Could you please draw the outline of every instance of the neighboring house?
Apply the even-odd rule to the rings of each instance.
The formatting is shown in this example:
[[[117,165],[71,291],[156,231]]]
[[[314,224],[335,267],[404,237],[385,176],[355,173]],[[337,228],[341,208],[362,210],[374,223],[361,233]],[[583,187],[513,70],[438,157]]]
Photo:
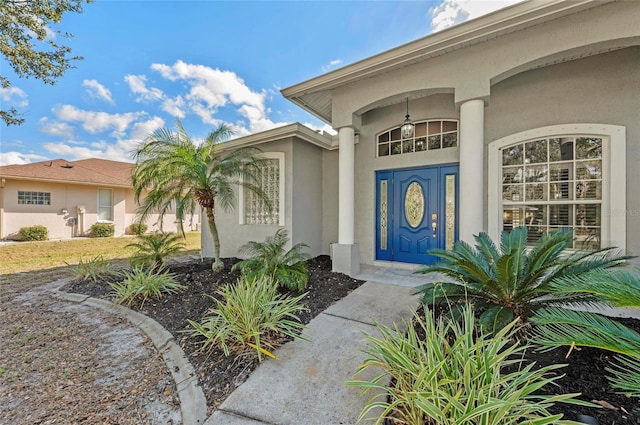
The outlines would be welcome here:
[[[99,159],[90,159],[74,161],[56,160],[19,165],[0,166],[0,239],[17,239],[20,228],[27,226],[42,225],[48,228],[50,239],[63,239],[86,235],[93,223],[100,222],[113,223],[116,237],[129,232],[129,226],[135,221],[137,208],[131,181],[131,173],[133,164]],[[161,228],[166,231],[175,231],[178,225],[175,221],[175,214],[167,214]],[[199,216],[194,216],[184,223],[185,231],[199,227]],[[149,231],[161,229],[157,214],[147,220]]]
[[[217,212],[224,256],[237,255],[236,248],[248,240],[259,240],[284,225],[295,242],[309,243],[312,254],[332,253],[334,270],[356,275],[361,264],[429,263],[434,260],[426,252],[432,248],[449,248],[458,239],[473,242],[473,235],[486,230],[495,240],[503,229],[528,225],[532,242],[551,229],[568,226],[575,231],[575,249],[587,249],[614,245],[640,255],[640,146],[640,1],[526,1],[434,34],[282,90],[282,95],[332,126],[339,133],[334,139],[296,124],[234,140],[228,147],[255,145],[273,160],[262,182],[280,205],[274,216],[252,197],[241,195],[238,209],[232,213]],[[203,255],[211,255],[207,232],[203,232]],[[410,120],[406,135],[401,129],[406,114]]]

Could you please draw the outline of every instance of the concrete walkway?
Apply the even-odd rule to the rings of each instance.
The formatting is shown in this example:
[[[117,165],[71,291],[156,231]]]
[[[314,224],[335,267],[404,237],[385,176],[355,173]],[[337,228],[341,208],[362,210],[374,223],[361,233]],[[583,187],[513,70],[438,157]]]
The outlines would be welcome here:
[[[287,424],[326,425],[355,424],[359,415],[369,396],[361,397],[359,388],[345,386],[344,381],[353,379],[355,371],[365,358],[362,351],[368,344],[363,332],[376,335],[375,321],[391,327],[394,323],[403,326],[403,320],[409,320],[418,303],[418,297],[411,295],[412,287],[426,281],[425,277],[413,275],[410,270],[394,270],[369,268],[358,277],[368,281],[349,295],[326,310],[310,322],[305,332],[312,342],[296,340],[286,344],[276,351],[279,361],[271,360],[264,361],[251,375],[248,380],[232,393],[204,424],[209,425],[232,425]],[[367,378],[363,373],[358,379]]]

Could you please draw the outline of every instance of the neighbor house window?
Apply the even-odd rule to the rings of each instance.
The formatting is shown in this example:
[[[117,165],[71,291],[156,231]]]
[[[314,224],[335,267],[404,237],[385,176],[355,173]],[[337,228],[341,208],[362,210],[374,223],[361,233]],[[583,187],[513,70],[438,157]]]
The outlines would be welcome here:
[[[257,175],[257,179],[255,183],[261,190],[268,200],[258,196],[255,192],[242,187],[240,193],[241,212],[240,221],[241,224],[278,225],[284,225],[284,153],[265,153],[261,155],[264,161]]]
[[[414,136],[410,138],[402,138],[400,126],[393,128],[382,133],[377,136],[377,153],[379,157],[403,154],[454,147],[458,146],[458,122],[451,120],[430,120],[415,123]]]
[[[626,220],[625,203],[625,140],[623,127],[598,125],[598,133],[587,134],[578,130],[594,130],[594,126],[583,124],[553,126],[524,132],[489,144],[489,231],[495,239],[500,231],[524,226],[528,227],[528,245],[534,245],[545,233],[562,228],[571,228],[574,237],[573,248],[580,250],[592,250],[613,245],[624,248]],[[575,130],[575,133],[554,134],[554,130]]]
[[[51,192],[21,191],[18,191],[18,204],[31,205],[51,205]]]
[[[98,221],[113,221],[113,198],[111,189],[98,189]]]

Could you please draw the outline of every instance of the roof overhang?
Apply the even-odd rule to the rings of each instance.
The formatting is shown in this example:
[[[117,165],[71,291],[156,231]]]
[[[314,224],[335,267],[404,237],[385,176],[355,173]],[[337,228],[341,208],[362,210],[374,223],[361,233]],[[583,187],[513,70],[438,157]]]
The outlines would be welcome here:
[[[65,180],[45,178],[28,177],[22,176],[18,176],[3,174],[2,179],[6,181],[11,180],[27,181],[40,182],[60,184],[72,184],[77,185],[98,187],[109,188],[119,188],[132,189],[132,185],[125,185],[105,183],[99,183],[79,181],[69,180]]]
[[[287,88],[280,90],[283,96],[325,122],[331,124],[332,118],[332,90],[340,86],[369,78],[400,68],[420,62],[494,38],[530,27],[542,23],[610,2],[615,0],[529,0],[494,12],[392,49]]]
[[[255,146],[262,144],[295,137],[304,141],[328,150],[335,149],[335,147],[332,143],[332,136],[326,133],[315,131],[299,123],[295,123],[283,126],[231,140],[223,143],[221,146],[222,151],[244,147]]]

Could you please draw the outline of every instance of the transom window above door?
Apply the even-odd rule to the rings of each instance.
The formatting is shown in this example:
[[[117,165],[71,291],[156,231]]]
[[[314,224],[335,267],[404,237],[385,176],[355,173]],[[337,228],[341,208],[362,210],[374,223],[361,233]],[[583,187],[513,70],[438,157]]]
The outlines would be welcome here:
[[[380,157],[405,154],[430,150],[449,148],[458,146],[458,122],[453,120],[429,120],[415,122],[414,137],[406,138],[402,138],[400,126],[384,131],[377,136],[377,155]]]

